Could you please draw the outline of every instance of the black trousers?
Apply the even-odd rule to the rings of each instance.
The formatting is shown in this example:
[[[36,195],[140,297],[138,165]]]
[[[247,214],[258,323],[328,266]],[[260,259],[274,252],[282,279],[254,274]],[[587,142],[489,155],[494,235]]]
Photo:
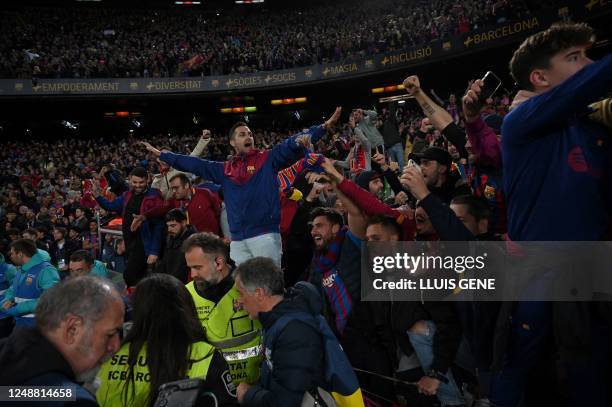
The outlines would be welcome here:
[[[389,358],[388,350],[381,344],[372,342],[364,335],[357,335],[353,333],[349,333],[339,340],[347,356],[353,367],[393,378],[393,367],[392,362]],[[383,406],[389,406],[396,400],[394,383],[390,381],[371,374],[356,372],[361,388],[365,395],[377,402]]]
[[[0,319],[0,339],[4,338],[9,336],[13,330],[14,326],[14,319],[11,317],[7,317],[9,318],[4,318]]]
[[[147,275],[147,257],[145,253],[143,241],[139,235],[137,237],[126,242],[126,254],[128,258],[124,274],[124,280],[128,288],[129,287],[133,287],[142,279]]]

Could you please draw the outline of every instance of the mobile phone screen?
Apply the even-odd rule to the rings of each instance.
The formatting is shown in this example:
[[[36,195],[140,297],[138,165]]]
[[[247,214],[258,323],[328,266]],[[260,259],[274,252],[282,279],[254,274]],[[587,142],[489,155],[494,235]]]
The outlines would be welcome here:
[[[480,95],[479,100],[484,103],[488,98],[492,97],[495,93],[501,86],[501,80],[493,72],[489,71],[485,74],[482,80],[483,84]]]

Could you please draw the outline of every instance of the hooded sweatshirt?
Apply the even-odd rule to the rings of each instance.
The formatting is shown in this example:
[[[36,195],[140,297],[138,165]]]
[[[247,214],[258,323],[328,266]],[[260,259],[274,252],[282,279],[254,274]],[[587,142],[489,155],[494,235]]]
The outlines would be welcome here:
[[[54,286],[60,279],[57,269],[49,263],[50,258],[47,252],[38,249],[36,254],[25,264],[18,269],[12,284],[10,288],[5,293],[5,297],[3,303],[9,300],[14,301],[15,295],[18,287],[23,284],[27,284],[28,272],[34,267],[42,263],[48,263],[40,273],[35,283],[37,284],[40,289],[44,291]],[[38,299],[32,299],[15,305],[8,310],[12,310],[11,315],[22,315],[34,312]]]

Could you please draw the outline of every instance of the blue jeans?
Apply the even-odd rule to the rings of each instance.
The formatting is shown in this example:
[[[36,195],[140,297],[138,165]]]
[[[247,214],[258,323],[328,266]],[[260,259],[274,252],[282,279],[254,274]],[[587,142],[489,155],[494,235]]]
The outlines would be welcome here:
[[[269,233],[239,241],[232,241],[230,244],[230,257],[239,265],[249,259],[255,257],[266,257],[271,258],[280,268],[281,264],[282,248],[281,241],[281,237],[279,233]]]
[[[433,340],[435,335],[436,327],[433,321],[426,321],[428,330],[425,334],[408,332],[409,339],[411,343],[423,370],[426,372],[430,370],[433,360]],[[448,383],[440,383],[436,396],[443,406],[461,405],[464,401],[460,391],[453,377],[452,373],[450,369],[445,373],[448,379]]]
[[[400,170],[403,170],[404,164],[405,166],[404,159],[404,150],[401,143],[397,143],[390,147],[387,151],[387,153],[390,161],[394,161],[398,163],[400,167]]]

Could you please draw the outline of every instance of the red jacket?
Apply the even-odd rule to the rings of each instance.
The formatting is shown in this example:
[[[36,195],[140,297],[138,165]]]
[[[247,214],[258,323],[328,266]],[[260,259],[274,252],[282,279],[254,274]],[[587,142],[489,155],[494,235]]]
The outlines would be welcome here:
[[[192,191],[191,200],[178,200],[174,197],[170,198],[163,206],[151,209],[143,214],[146,218],[163,217],[171,210],[177,208],[181,208],[185,209],[188,216],[188,223],[194,226],[198,232],[210,232],[220,236],[220,228],[219,219],[221,211],[221,202],[218,197],[207,189],[193,188]]]
[[[348,179],[344,179],[338,186],[338,189],[358,206],[367,216],[384,215],[394,218],[403,231],[403,235],[399,238],[404,241],[414,241],[416,233],[416,227],[414,217],[409,216],[397,209],[392,208],[381,201],[372,194]]]
[[[280,233],[281,233],[283,252],[285,249],[285,245],[291,229],[291,224],[299,206],[299,203],[286,197],[286,194],[281,194],[281,214]]]

